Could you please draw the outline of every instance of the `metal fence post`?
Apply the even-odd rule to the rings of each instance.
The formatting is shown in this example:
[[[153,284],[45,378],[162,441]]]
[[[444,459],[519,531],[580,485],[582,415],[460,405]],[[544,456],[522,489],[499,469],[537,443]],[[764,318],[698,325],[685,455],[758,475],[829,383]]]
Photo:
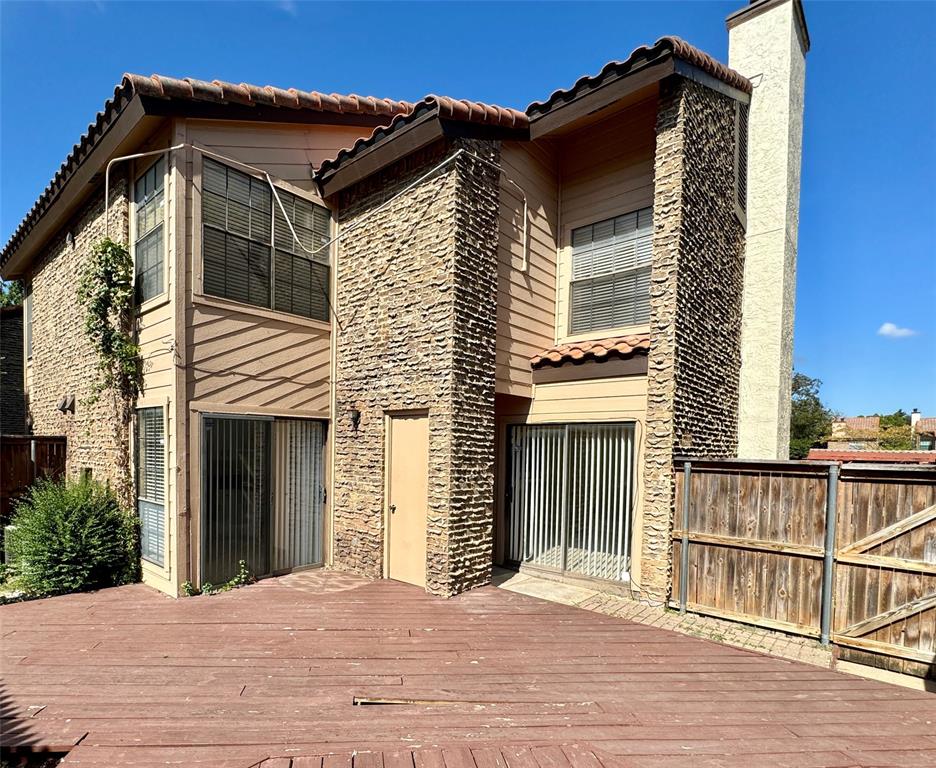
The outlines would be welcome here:
[[[689,517],[691,470],[691,461],[685,461],[683,465],[684,478],[683,483],[682,516],[681,526],[682,530],[680,554],[679,608],[681,615],[687,612],[688,579]]]
[[[833,464],[829,466],[825,527],[825,537],[822,582],[820,640],[822,645],[828,645],[830,641],[831,631],[833,574],[834,564],[834,552],[836,536],[836,520],[837,494],[839,474],[839,464]]]

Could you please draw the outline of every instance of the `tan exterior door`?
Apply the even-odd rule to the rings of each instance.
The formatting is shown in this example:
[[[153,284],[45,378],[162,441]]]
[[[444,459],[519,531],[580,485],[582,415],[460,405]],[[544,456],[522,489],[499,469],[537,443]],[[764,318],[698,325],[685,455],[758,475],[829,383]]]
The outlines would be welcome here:
[[[428,453],[428,415],[395,415],[390,417],[387,450],[387,529],[388,533],[387,554],[387,576],[393,579],[424,587],[426,582]]]

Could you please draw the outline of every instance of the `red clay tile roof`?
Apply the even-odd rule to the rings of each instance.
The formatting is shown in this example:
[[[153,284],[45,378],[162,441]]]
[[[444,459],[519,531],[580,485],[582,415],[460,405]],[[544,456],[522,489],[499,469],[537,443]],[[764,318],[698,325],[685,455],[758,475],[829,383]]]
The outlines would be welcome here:
[[[600,361],[611,358],[628,356],[637,353],[647,353],[650,348],[650,335],[643,334],[569,343],[552,347],[531,358],[531,367],[559,366],[567,362],[582,362],[588,360]]]
[[[583,92],[599,86],[607,79],[627,74],[631,71],[655,59],[670,54],[749,95],[752,91],[751,81],[704,52],[676,36],[663,36],[651,46],[641,46],[634,50],[626,60],[608,62],[597,75],[581,77],[571,88],[556,90],[546,101],[530,103],[525,112],[534,120],[555,108],[574,99]]]
[[[851,431],[877,431],[880,426],[880,416],[862,416],[860,417],[846,417],[843,421],[847,429]]]
[[[237,85],[216,80],[211,82],[188,78],[178,79],[158,75],[146,76],[127,73],[115,88],[113,97],[105,102],[103,109],[80,138],[41,195],[14,232],[0,254],[0,268],[4,265],[28,233],[50,207],[71,177],[115,119],[136,95],[183,101],[208,102],[246,106],[280,107],[297,110],[363,115],[388,118],[410,112],[414,105],[408,102],[354,95],[324,94],[313,91],[286,90],[269,86],[257,86],[244,83]]]
[[[340,151],[333,159],[324,161],[316,173],[318,177],[329,172],[335,171],[343,163],[351,159],[364,150],[390,137],[398,130],[431,113],[437,113],[439,118],[483,125],[522,130],[528,127],[530,121],[524,112],[499,106],[442,96],[428,95],[414,105],[408,113],[397,115],[387,126],[377,126],[369,137],[358,139],[352,147]]]
[[[918,434],[929,434],[936,433],[936,417],[921,417],[918,421],[915,427],[915,432]]]
[[[157,75],[148,77],[125,73],[123,83],[129,83],[137,93],[147,96],[218,103],[230,103],[251,106],[270,106],[347,114],[382,116],[392,117],[396,115],[409,113],[413,107],[413,103],[353,94],[326,94],[315,91],[304,91],[293,88],[285,89],[269,86],[258,86],[245,83],[235,84],[217,80],[209,82],[190,78],[179,79]]]
[[[851,462],[898,463],[925,464],[931,463],[936,464],[936,451],[906,451],[817,449],[813,448],[808,452],[807,460],[816,460]]]

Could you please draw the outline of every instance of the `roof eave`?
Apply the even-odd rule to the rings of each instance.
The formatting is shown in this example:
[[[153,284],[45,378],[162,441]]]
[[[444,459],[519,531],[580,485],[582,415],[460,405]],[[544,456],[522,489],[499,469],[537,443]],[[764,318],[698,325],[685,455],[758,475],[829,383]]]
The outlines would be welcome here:
[[[750,95],[711,75],[700,68],[670,53],[666,53],[628,72],[605,78],[598,86],[581,91],[567,101],[560,103],[537,115],[531,116],[530,139],[538,139],[561,133],[580,120],[609,108],[641,90],[649,87],[672,75],[677,75],[694,81],[745,104],[750,103]]]
[[[549,108],[545,111],[530,116],[530,137],[534,140],[561,132],[578,120],[607,108],[636,92],[659,81],[675,72],[674,59],[670,53],[626,73],[606,78],[594,88],[581,89],[571,98]]]
[[[440,117],[438,110],[431,110],[409,123],[392,129],[385,137],[351,156],[341,159],[340,163],[318,174],[317,180],[322,196],[328,198],[369,177],[399,160],[445,137],[454,138],[475,138],[524,140],[529,138],[529,129],[487,125]]]
[[[16,234],[1,258],[0,265],[4,279],[12,279],[22,277],[36,254],[67,220],[75,208],[83,202],[93,190],[93,184],[109,158],[117,154],[131,142],[136,129],[142,125],[147,115],[140,96],[134,96],[130,101],[113,115],[87,152],[79,158],[75,168],[66,176],[58,189],[46,200],[42,199],[39,207],[25,224],[25,231]]]

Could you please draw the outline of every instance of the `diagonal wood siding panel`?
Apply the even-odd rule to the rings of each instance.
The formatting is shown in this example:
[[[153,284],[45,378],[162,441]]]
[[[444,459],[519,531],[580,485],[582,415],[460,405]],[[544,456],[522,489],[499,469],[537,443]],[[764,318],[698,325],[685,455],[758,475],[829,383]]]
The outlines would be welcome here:
[[[205,304],[195,304],[189,311],[188,333],[191,362],[187,371],[188,400],[216,402],[231,405],[294,409],[325,414],[328,409],[329,387],[329,332],[320,328]]]

